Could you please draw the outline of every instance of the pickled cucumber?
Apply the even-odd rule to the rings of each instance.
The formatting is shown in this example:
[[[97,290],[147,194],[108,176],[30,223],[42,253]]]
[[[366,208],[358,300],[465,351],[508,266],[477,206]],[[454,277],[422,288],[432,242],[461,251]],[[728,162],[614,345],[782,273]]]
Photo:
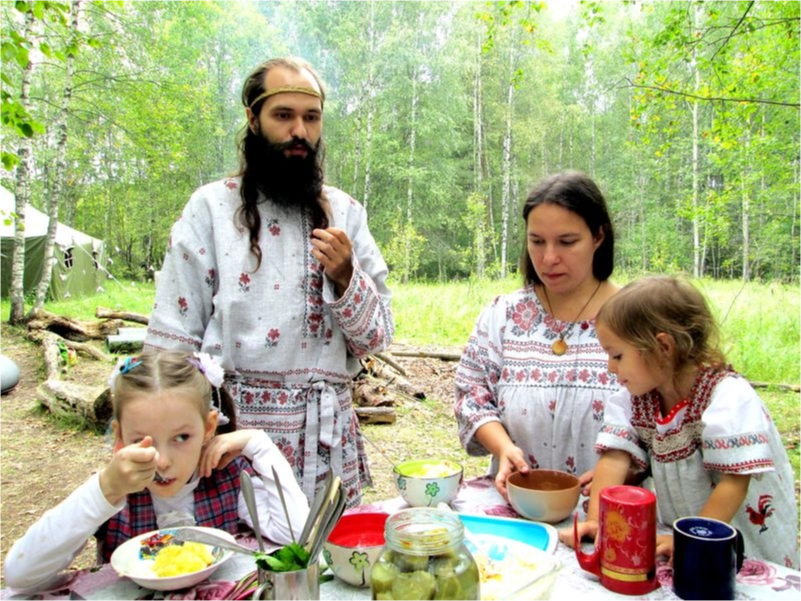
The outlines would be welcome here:
[[[421,571],[416,571],[409,573],[402,573],[397,576],[392,584],[391,590],[393,597],[397,599],[418,600],[428,600],[432,599],[436,588],[436,581],[433,575],[427,572]]]
[[[451,572],[450,576],[436,577],[437,589],[433,598],[436,600],[453,600],[468,599],[472,597],[465,596],[459,580],[455,574]]]
[[[396,553],[394,563],[399,567],[402,572],[428,571],[429,555],[418,556],[402,553]]]
[[[384,593],[389,594],[393,581],[400,572],[399,568],[393,564],[379,562],[371,569],[371,584],[373,592],[377,599],[379,594]]]

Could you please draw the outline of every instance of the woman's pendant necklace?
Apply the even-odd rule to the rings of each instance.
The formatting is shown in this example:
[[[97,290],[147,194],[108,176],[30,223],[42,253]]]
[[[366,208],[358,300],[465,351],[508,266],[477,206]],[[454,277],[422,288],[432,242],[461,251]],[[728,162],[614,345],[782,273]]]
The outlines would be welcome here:
[[[565,354],[569,347],[565,339],[569,335],[572,330],[573,326],[599,290],[602,282],[599,282],[597,287],[573,320],[567,328],[560,332],[559,337],[553,342],[551,347],[554,355],[561,356]],[[543,284],[542,288],[545,295],[545,298],[548,303],[548,308],[551,314],[555,318],[552,305],[548,297],[547,291],[547,287]]]
[[[568,345],[561,336],[553,342],[552,346],[552,350],[555,355],[560,356],[564,355],[568,349]]]

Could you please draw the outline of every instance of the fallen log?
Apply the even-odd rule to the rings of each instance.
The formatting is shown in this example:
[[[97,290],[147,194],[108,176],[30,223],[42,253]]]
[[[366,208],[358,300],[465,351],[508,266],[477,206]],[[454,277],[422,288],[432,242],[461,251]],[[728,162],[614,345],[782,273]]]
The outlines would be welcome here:
[[[394,408],[390,407],[354,407],[354,410],[360,422],[360,423],[371,424],[393,424],[396,420],[396,413]]]
[[[374,357],[376,357],[387,364],[403,376],[407,376],[406,370],[385,353],[375,353]]]
[[[386,390],[383,386],[375,384],[367,379],[362,379],[354,382],[353,395],[353,401],[355,405],[362,407],[372,407],[386,405],[392,405],[394,400],[385,398]]]
[[[141,314],[130,312],[113,310],[111,309],[97,306],[95,313],[96,317],[106,319],[120,319],[145,325],[149,325],[149,316]]]
[[[48,379],[37,388],[37,395],[41,403],[46,406],[51,413],[57,416],[81,417],[94,427],[102,426],[108,422],[112,415],[112,406],[108,385],[86,386],[56,379]]]
[[[399,350],[391,352],[394,356],[405,357],[434,358],[449,361],[459,361],[462,355],[459,353],[437,352],[417,351],[403,351]]]
[[[48,344],[55,344],[57,348],[60,341],[67,347],[101,361],[106,362],[112,362],[113,358],[107,355],[94,345],[65,339],[51,332],[39,330],[35,330],[28,333],[28,338],[33,341],[43,345]]]
[[[406,396],[418,399],[426,399],[426,394],[422,389],[412,384],[411,382],[401,375],[394,373],[385,365],[374,356],[362,362],[363,366],[371,376],[384,380],[386,387],[395,387]]]
[[[91,340],[103,339],[110,334],[114,334],[125,323],[114,319],[102,322],[83,322],[70,318],[57,315],[40,309],[31,312],[27,319],[27,326],[29,330],[45,330],[55,333],[65,339],[80,342]]]
[[[751,386],[756,389],[757,388],[768,388],[773,387],[794,392],[801,392],[801,386],[797,385],[781,384],[775,384],[767,382],[758,382],[750,381]]]
[[[57,335],[48,332],[43,334],[42,341],[42,350],[46,376],[48,381],[54,381],[59,379],[62,369],[66,370],[66,365],[62,365],[61,354],[57,340]]]

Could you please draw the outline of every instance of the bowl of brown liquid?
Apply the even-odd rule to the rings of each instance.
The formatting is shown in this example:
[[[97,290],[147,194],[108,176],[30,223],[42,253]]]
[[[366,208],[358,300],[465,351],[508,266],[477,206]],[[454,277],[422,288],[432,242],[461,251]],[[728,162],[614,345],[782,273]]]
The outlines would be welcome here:
[[[534,469],[526,473],[516,472],[510,475],[506,483],[510,503],[518,514],[531,520],[550,523],[558,523],[570,516],[575,508],[579,498],[581,487],[577,476],[563,471],[542,469]]]

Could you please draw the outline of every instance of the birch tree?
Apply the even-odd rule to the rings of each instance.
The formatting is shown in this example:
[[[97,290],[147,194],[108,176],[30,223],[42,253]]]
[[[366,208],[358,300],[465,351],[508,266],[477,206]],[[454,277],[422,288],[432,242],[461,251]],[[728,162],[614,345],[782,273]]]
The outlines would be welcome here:
[[[24,230],[26,210],[30,197],[32,166],[32,130],[29,135],[21,138],[17,149],[18,159],[16,170],[15,201],[15,234],[12,264],[12,275],[10,293],[10,312],[9,323],[18,324],[22,322],[25,314],[24,301],[25,234]],[[29,113],[31,79],[34,73],[35,64],[25,51],[21,80],[19,104],[24,115]],[[20,50],[30,48],[30,39],[37,35],[34,30],[36,22],[33,10],[30,9],[24,13],[24,25]]]
[[[52,189],[46,200],[49,206],[49,222],[44,251],[44,261],[42,277],[37,286],[34,303],[31,312],[42,308],[49,289],[54,265],[57,261],[55,250],[55,241],[58,222],[59,208],[67,176],[66,153],[68,141],[68,131],[67,118],[71,105],[75,55],[78,51],[80,40],[80,25],[82,9],[82,0],[74,0],[70,5],[69,19],[70,23],[70,38],[66,53],[65,76],[62,94],[62,102],[54,123],[54,130],[56,137],[56,150],[55,173]]]

